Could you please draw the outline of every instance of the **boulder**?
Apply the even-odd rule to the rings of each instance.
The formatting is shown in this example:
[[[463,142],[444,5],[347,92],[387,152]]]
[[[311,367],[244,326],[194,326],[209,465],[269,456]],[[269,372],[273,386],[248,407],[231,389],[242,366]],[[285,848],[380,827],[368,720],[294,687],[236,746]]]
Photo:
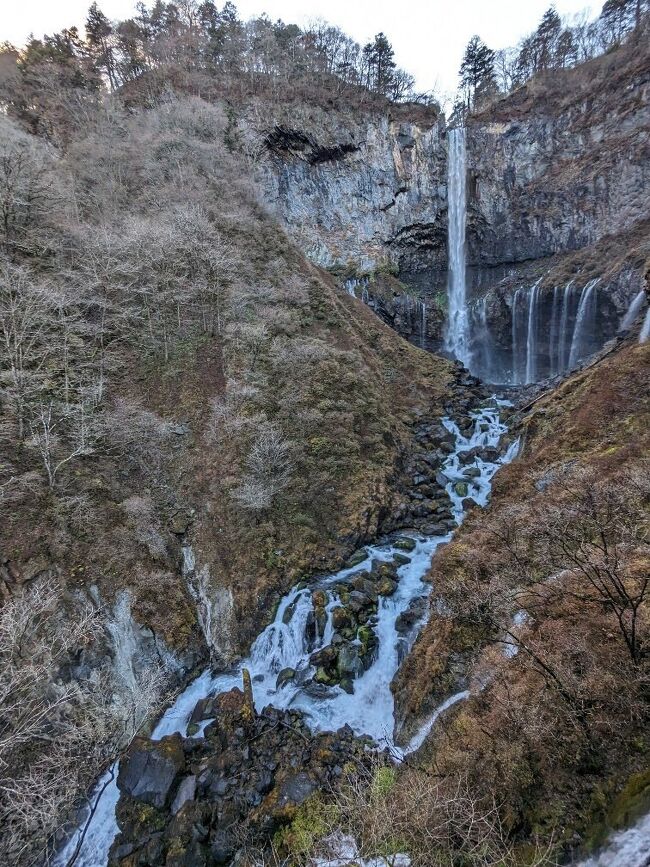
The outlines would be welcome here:
[[[171,811],[172,815],[176,815],[186,803],[194,800],[196,789],[196,775],[191,775],[182,779],[179,785],[175,796],[171,805]]]
[[[339,631],[347,628],[351,628],[353,624],[353,619],[349,611],[345,607],[339,606],[334,608],[331,615],[332,617],[332,624],[335,631]]]
[[[120,791],[134,799],[160,809],[164,808],[177,778],[185,770],[185,758],[181,735],[176,734],[154,742],[139,737],[134,740],[125,757],[120,763],[118,786]]]
[[[368,554],[365,548],[360,548],[352,554],[350,558],[346,561],[345,566],[347,568],[353,568],[361,563],[367,559]]]
[[[339,651],[337,668],[341,679],[346,677],[353,678],[360,676],[364,672],[364,667],[359,655],[359,647],[351,644],[344,644]]]
[[[290,682],[294,680],[296,676],[296,670],[292,668],[288,667],[281,670],[278,674],[276,681],[276,688],[280,689]]]
[[[415,540],[407,537],[400,537],[393,542],[393,547],[401,551],[407,551],[409,552],[415,549],[417,544]]]

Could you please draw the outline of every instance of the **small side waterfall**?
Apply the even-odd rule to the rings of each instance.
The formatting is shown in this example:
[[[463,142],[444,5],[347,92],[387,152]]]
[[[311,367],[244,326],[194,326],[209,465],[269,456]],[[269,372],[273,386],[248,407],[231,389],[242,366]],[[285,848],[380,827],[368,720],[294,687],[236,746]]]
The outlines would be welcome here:
[[[448,238],[449,260],[448,295],[448,321],[444,347],[457,359],[469,366],[470,357],[469,344],[469,323],[466,294],[466,267],[465,254],[466,220],[466,145],[465,128],[460,127],[449,130],[448,181]]]
[[[535,381],[537,372],[538,333],[538,328],[539,312],[538,308],[540,279],[533,287],[530,293],[529,301],[526,358],[526,382],[529,383]]]
[[[426,304],[422,301],[419,302],[420,306],[420,348],[425,349],[426,347],[426,339],[427,317],[427,311]]]
[[[643,344],[650,339],[650,307],[646,314],[641,330],[639,342]]]
[[[522,375],[520,363],[521,346],[520,345],[520,299],[523,291],[519,287],[514,293],[512,305],[512,384],[522,384]]]
[[[551,293],[544,293],[541,287],[542,278],[528,290],[519,288],[515,291],[512,300],[512,363],[511,384],[531,384],[545,377],[562,374],[575,367],[582,359],[596,350],[599,341],[598,330],[598,278],[590,281],[579,291],[572,279],[563,289],[557,285]]]
[[[566,285],[563,296],[562,308],[560,324],[558,335],[558,343],[557,350],[558,360],[557,373],[561,373],[566,369],[568,362],[568,324],[571,313],[574,280],[572,280]]]
[[[639,315],[643,307],[647,297],[645,291],[641,290],[632,301],[622,320],[618,331],[626,331],[631,328]]]
[[[599,278],[587,284],[582,291],[578,308],[571,346],[569,361],[569,368],[573,368],[580,358],[588,354],[593,344],[596,318],[596,288]]]
[[[553,301],[551,315],[551,321],[549,355],[549,365],[550,375],[553,376],[557,374],[559,369],[559,358],[558,335],[560,323],[559,321],[560,313],[560,286],[555,286],[553,294]]]

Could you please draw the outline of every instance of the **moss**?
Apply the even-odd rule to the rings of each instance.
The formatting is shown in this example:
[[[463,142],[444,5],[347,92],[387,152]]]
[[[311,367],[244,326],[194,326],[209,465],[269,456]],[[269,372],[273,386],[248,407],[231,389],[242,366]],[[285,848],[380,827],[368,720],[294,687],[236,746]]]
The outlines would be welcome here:
[[[395,768],[386,766],[377,769],[373,777],[371,784],[371,795],[373,799],[381,801],[385,800],[394,788],[396,782],[397,776]]]
[[[625,787],[616,798],[608,813],[608,824],[614,828],[620,828],[628,826],[645,813],[650,805],[650,766],[645,771],[632,775]]]
[[[327,835],[336,824],[339,818],[339,811],[335,804],[327,804],[319,795],[315,795],[298,808],[291,823],[277,832],[274,838],[274,844],[291,858],[299,858],[308,855],[313,849],[316,843]]]

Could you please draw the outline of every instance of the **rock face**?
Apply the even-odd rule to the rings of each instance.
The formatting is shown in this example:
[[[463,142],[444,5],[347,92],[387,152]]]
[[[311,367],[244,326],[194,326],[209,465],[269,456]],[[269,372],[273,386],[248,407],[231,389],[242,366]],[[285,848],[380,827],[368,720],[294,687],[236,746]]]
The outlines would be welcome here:
[[[347,762],[365,763],[365,741],[354,738],[350,729],[312,736],[299,713],[268,708],[256,716],[243,692],[236,689],[216,697],[204,711],[197,707],[194,715],[207,720],[206,714],[216,714],[216,720],[206,727],[205,738],[186,738],[176,735],[154,742],[138,738],[121,764],[118,785],[122,794],[116,812],[121,832],[112,849],[109,864],[121,867],[171,865],[229,865],[244,846],[266,847],[275,831],[294,818],[297,809],[317,791],[330,791],[343,776]]]
[[[324,267],[345,267],[351,264],[360,271],[370,271],[389,260],[403,271],[446,268],[446,157],[443,120],[431,111],[418,121],[395,119],[388,115],[327,115],[307,120],[299,130],[277,125],[264,139],[267,158],[260,163],[261,180],[271,207],[311,259]]]
[[[650,62],[647,47],[633,42],[573,70],[558,70],[537,78],[468,120],[467,145],[468,202],[467,257],[474,372],[491,381],[512,381],[513,296],[519,286],[527,290],[540,279],[539,330],[547,344],[551,338],[553,290],[575,279],[579,290],[591,279],[600,277],[598,346],[613,336],[632,299],[640,291],[643,262],[650,254],[647,202],[650,188]],[[417,107],[403,106],[400,116],[332,113],[326,120],[316,112],[296,120],[297,128],[275,127],[265,137],[260,172],[267,199],[278,217],[313,261],[353,277],[371,273],[370,283],[351,287],[385,322],[419,347],[437,351],[443,342],[447,272],[447,146],[444,119],[418,116]],[[409,289],[376,287],[377,268],[389,263]]]
[[[470,215],[467,240],[469,264],[478,267],[490,267],[544,258],[595,244],[606,235],[625,235],[647,219],[648,190],[650,185],[650,63],[647,56],[625,57],[626,47],[612,57],[602,57],[574,71],[531,83],[469,123],[468,162],[470,198]]]

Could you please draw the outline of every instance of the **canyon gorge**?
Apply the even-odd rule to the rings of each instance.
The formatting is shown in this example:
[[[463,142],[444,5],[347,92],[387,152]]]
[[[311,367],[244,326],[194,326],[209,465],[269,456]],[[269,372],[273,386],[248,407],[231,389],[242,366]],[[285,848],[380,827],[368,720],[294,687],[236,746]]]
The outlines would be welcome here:
[[[380,94],[346,66],[332,73],[318,33],[263,19],[244,23],[228,3],[214,20],[158,19],[155,7],[107,32],[131,65],[119,75],[91,39],[81,50],[71,37],[0,53],[0,355],[1,369],[0,684],[0,860],[15,867],[187,867],[291,865],[310,867],[508,867],[567,864],[643,867],[648,863],[650,656],[650,25],[645,4],[623,36],[582,61],[537,72],[506,91],[444,111],[438,103]]]

